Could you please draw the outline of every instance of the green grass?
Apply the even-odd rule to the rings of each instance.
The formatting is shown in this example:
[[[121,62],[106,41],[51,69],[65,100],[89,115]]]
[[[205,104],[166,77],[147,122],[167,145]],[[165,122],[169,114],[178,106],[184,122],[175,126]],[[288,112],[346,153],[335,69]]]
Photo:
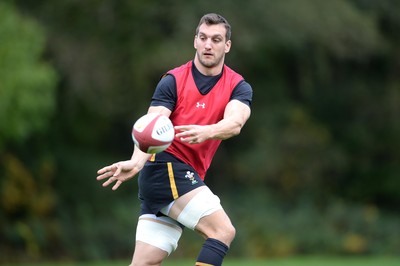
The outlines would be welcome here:
[[[229,259],[224,262],[223,266],[400,266],[400,257],[367,257],[369,256],[361,257],[323,257],[313,256],[311,257],[300,257],[282,258],[259,260]],[[27,263],[23,264],[0,264],[4,266],[126,266],[130,263],[126,261],[120,262],[107,261],[109,262],[67,263],[35,263],[31,264]],[[187,266],[194,265],[194,260],[168,260],[162,266]]]

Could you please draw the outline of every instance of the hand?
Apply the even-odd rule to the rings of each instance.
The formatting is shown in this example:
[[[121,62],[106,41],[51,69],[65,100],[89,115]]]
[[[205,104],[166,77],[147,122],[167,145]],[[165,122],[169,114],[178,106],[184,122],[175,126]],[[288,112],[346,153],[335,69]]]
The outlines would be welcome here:
[[[176,134],[176,137],[181,138],[179,139],[183,142],[187,142],[191,144],[197,144],[209,139],[210,131],[211,126],[190,125],[183,125],[181,126],[175,126],[175,130],[181,132]]]
[[[114,182],[115,182],[114,187],[113,185],[112,190],[116,190],[122,183],[130,179],[134,176],[141,170],[132,160],[122,161],[105,167],[97,171],[98,175],[96,179],[98,180],[109,179],[103,183],[103,187],[107,186]]]

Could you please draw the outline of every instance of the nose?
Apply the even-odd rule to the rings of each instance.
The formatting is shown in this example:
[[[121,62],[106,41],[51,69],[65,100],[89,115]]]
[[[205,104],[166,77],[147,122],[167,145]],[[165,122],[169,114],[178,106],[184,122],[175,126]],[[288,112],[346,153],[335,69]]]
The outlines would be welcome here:
[[[207,39],[205,43],[205,48],[209,50],[212,48],[212,43],[211,39]]]

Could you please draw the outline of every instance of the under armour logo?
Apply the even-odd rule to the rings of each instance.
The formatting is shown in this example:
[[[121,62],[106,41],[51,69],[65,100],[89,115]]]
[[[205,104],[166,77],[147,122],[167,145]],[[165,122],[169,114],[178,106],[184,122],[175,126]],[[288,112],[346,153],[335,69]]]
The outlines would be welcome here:
[[[196,107],[196,108],[203,107],[201,108],[205,109],[205,103],[203,103],[197,102]]]

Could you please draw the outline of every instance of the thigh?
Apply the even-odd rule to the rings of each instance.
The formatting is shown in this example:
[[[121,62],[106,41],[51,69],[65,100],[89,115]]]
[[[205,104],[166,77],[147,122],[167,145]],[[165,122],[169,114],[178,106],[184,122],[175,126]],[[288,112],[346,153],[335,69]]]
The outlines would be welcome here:
[[[141,265],[147,265],[143,262],[147,262],[150,260],[157,266],[156,262],[160,262],[170,254],[177,248],[178,242],[182,233],[182,229],[178,223],[169,217],[160,217],[150,214],[140,215],[136,232],[136,244],[133,259],[134,262]]]
[[[209,215],[202,217],[196,226],[196,230],[206,238],[213,238],[218,239],[223,242],[229,246],[233,239],[235,235],[235,229],[231,222],[229,217],[223,209],[216,211]]]
[[[212,193],[210,189],[206,186],[202,186],[191,191],[180,197],[167,207],[162,209],[161,212],[167,215],[190,229],[194,230],[199,222],[202,218],[210,215],[218,211],[223,210],[218,197]]]
[[[161,265],[162,261],[166,258],[168,257],[168,253],[165,251],[152,245],[146,243],[141,241],[136,241],[135,246],[135,248],[131,264],[129,265]]]
[[[205,186],[203,186],[195,189],[189,192],[184,195],[173,201],[170,205],[163,209],[163,213],[176,220],[183,210],[187,205],[193,198],[197,194],[205,189],[209,189]],[[167,211],[167,213],[164,212]]]

